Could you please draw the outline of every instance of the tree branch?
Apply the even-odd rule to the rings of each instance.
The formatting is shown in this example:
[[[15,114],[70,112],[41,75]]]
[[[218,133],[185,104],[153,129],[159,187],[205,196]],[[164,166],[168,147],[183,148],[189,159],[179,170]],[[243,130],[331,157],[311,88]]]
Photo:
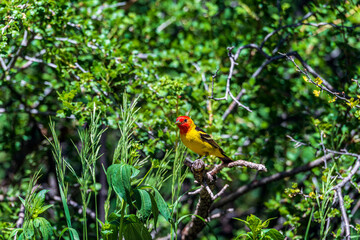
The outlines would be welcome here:
[[[217,165],[210,171],[206,171],[205,167],[205,163],[200,159],[193,161],[186,159],[184,164],[190,168],[193,174],[196,181],[202,185],[201,188],[190,194],[199,194],[200,196],[199,200],[197,204],[195,212],[190,221],[185,227],[182,231],[182,240],[189,239],[196,239],[197,234],[204,228],[205,222],[201,219],[207,219],[209,215],[209,210],[211,206],[215,199],[219,197],[224,193],[228,186],[227,184],[216,194],[212,194],[215,187],[216,178],[216,174],[220,172],[222,168],[228,167],[232,167],[243,166],[255,169],[259,171],[266,171],[265,165],[240,160],[229,163],[224,163]]]
[[[346,234],[345,238],[346,240],[350,240],[350,228],[349,221],[347,216],[346,209],[344,205],[344,202],[341,191],[341,188],[337,188],[336,192],[338,196],[339,200],[339,206],[341,211],[343,222],[344,220],[345,234]]]
[[[229,47],[228,50],[228,54],[231,64],[229,71],[228,78],[227,76],[227,81],[225,93],[225,96],[221,98],[214,98],[214,90],[213,92],[214,84],[214,78],[213,76],[212,88],[212,92],[210,97],[209,98],[214,100],[216,101],[223,100],[227,100],[229,95],[233,100],[233,101],[243,108],[250,112],[252,112],[249,107],[246,106],[239,102],[234,96],[231,92],[230,87],[230,82],[233,75],[235,65],[237,65],[236,61],[238,57],[240,52],[239,49],[235,55],[232,54],[232,49],[235,47]],[[246,46],[250,48],[253,47],[255,46],[249,46],[252,44]]]
[[[326,155],[311,162],[296,168],[282,172],[274,174],[268,177],[263,178],[259,180],[255,180],[252,182],[239,188],[234,192],[228,195],[217,202],[211,207],[211,210],[218,208],[237,199],[239,197],[249,191],[275,181],[288,177],[290,177],[302,172],[305,172],[320,165],[324,163],[324,161],[328,160],[332,158],[334,154],[330,153]]]

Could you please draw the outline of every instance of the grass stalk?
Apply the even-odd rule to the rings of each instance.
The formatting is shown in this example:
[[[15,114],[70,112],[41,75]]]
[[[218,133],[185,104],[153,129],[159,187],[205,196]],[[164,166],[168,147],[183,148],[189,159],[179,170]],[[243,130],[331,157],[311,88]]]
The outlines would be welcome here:
[[[52,148],[52,152],[54,159],[56,163],[56,173],[60,194],[61,199],[63,206],[67,225],[69,229],[72,229],[71,218],[69,209],[67,204],[67,200],[68,186],[65,182],[66,166],[67,165],[65,160],[62,156],[62,151],[60,143],[56,133],[55,127],[55,123],[50,119],[50,121],[49,125],[53,140],[52,141],[45,136],[45,137],[50,144]],[[74,240],[73,232],[69,231],[70,237],[71,240]]]
[[[122,199],[121,215],[120,224],[120,239],[124,238],[123,237],[123,224],[125,211],[126,205],[126,203],[124,199]]]

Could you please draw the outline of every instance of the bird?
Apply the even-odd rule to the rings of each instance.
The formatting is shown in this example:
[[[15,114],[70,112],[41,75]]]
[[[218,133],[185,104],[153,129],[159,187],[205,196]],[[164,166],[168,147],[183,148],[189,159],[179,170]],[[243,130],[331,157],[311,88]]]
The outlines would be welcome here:
[[[233,161],[232,159],[227,156],[223,150],[212,138],[212,137],[203,130],[197,126],[195,124],[191,118],[187,116],[178,116],[175,123],[180,130],[180,136],[181,140],[185,146],[197,154],[204,157],[202,159],[210,155],[216,156],[225,163],[229,163]]]

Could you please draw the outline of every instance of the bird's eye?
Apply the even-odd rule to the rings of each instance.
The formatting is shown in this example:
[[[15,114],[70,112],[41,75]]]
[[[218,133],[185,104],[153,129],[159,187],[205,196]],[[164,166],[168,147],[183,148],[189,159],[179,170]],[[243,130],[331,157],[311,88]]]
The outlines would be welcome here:
[[[185,119],[184,122],[187,122],[187,119]]]

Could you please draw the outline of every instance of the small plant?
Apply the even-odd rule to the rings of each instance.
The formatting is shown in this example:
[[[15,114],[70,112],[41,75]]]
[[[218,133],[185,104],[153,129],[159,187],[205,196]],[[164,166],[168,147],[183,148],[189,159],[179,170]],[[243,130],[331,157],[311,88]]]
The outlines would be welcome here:
[[[104,238],[113,239],[110,237],[117,236],[118,232],[126,239],[152,239],[148,230],[144,225],[152,213],[154,224],[156,228],[159,212],[167,221],[171,222],[171,215],[169,207],[157,189],[148,185],[141,185],[142,179],[138,185],[134,184],[138,181],[137,176],[140,171],[129,164],[123,163],[118,164],[112,164],[107,170],[107,176],[109,184],[116,194],[119,202],[120,208],[109,214],[109,216],[102,228],[102,234]],[[119,229],[110,227],[118,225]]]
[[[137,177],[145,160],[140,161],[139,156],[133,147],[136,143],[132,137],[133,131],[133,125],[136,120],[136,100],[128,106],[126,94],[124,94],[121,116],[122,121],[119,125],[121,136],[114,153],[113,162],[105,171],[109,186],[109,191],[107,200],[105,203],[105,222],[101,223],[101,234],[104,239],[123,239],[127,240],[136,239],[152,239],[150,232],[154,227],[156,229],[159,213],[169,222],[172,223],[172,216],[168,205],[158,191],[165,179],[165,166],[160,165],[158,161],[155,160],[151,162],[151,167],[142,178]],[[157,184],[152,185],[148,183],[148,179],[153,169],[158,169],[154,176],[159,176]],[[115,201],[111,201],[111,192],[115,192],[116,197]],[[163,159],[164,162],[168,162],[169,152]],[[116,206],[112,206],[111,202],[115,203]],[[148,224],[151,218],[152,224]]]
[[[18,197],[21,201],[25,208],[25,211],[23,227],[14,229],[11,234],[11,238],[18,235],[19,239],[42,239],[46,240],[50,238],[53,234],[53,229],[49,221],[39,215],[43,213],[54,205],[44,205],[45,201],[45,194],[50,190],[42,190],[35,194],[38,187],[36,183],[40,176],[38,171],[30,181],[28,191],[26,195],[25,199]]]
[[[271,219],[267,219],[266,221],[262,222],[259,218],[254,215],[251,215],[247,217],[246,221],[238,218],[233,218],[240,221],[244,223],[250,230],[251,231],[245,234],[241,234],[236,237],[236,239],[240,239],[242,237],[243,239],[250,240],[283,240],[284,238],[283,236],[278,230],[274,229],[266,229],[268,226]]]

